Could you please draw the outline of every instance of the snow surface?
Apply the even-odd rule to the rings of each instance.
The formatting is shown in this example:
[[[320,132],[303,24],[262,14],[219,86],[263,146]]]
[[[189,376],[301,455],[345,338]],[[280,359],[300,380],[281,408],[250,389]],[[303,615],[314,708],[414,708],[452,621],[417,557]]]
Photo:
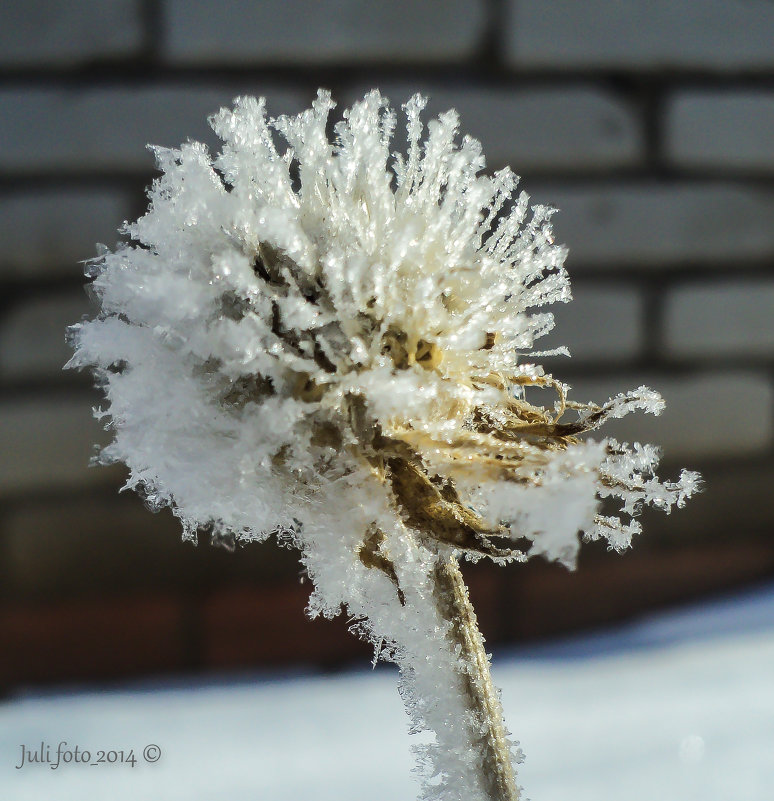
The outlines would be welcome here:
[[[130,801],[396,801],[416,798],[406,716],[396,690],[395,670],[384,668],[325,676],[254,676],[245,681],[223,679],[207,684],[173,684],[19,697],[0,706],[0,798],[16,801]],[[542,801],[769,801],[774,795],[774,591],[774,585],[747,595],[664,615],[603,634],[494,654],[494,679],[502,688],[506,719],[528,755],[518,774],[527,798]],[[155,764],[83,766],[27,766],[17,771],[21,743],[34,748],[43,740],[56,746],[60,739],[89,748],[134,748],[138,758],[147,743],[160,745],[163,757]]]

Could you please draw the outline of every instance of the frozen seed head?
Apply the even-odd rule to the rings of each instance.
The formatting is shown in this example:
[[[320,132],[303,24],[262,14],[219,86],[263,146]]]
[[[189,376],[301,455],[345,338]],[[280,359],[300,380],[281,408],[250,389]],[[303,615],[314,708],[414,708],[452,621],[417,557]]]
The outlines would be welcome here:
[[[384,538],[413,538],[431,548],[442,542],[471,555],[507,559],[539,554],[573,564],[580,533],[624,549],[637,529],[631,518],[645,502],[670,510],[697,489],[697,475],[685,472],[675,484],[657,481],[655,448],[581,437],[637,407],[658,414],[662,399],[644,386],[600,405],[571,402],[566,386],[545,373],[534,361],[533,342],[553,327],[553,316],[540,307],[570,298],[563,248],[553,243],[549,208],[530,205],[509,169],[486,176],[480,144],[469,136],[458,140],[458,116],[451,110],[423,127],[424,98],[415,95],[404,106],[409,145],[406,154],[389,154],[397,116],[377,90],[344,112],[331,143],[325,129],[334,102],[321,90],[311,108],[296,117],[266,118],[265,100],[243,97],[210,119],[224,145],[214,159],[199,142],[155,151],[162,175],[153,183],[147,215],[124,227],[130,242],[94,261],[92,288],[102,307],[96,318],[73,327],[74,366],[92,366],[106,392],[106,415],[116,438],[102,453],[103,462],[124,462],[131,470],[127,485],[142,490],[154,506],[171,505],[189,536],[206,527],[220,537],[260,539],[272,531],[284,532],[307,552],[336,542],[336,558],[395,577],[395,547],[386,559]],[[600,515],[601,498],[617,500],[621,513]],[[539,406],[524,396],[528,386],[543,391]]]

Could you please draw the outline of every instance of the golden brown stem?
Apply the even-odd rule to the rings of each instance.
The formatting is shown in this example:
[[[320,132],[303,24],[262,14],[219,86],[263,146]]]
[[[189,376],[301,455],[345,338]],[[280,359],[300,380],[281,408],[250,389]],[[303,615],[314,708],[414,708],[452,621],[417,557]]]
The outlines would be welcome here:
[[[435,572],[435,594],[440,615],[451,623],[450,639],[460,648],[460,677],[476,729],[470,732],[471,746],[481,753],[481,782],[491,801],[518,801],[519,795],[511,753],[504,723],[502,707],[496,690],[492,683],[489,662],[473,608],[456,557],[447,553],[440,554]]]

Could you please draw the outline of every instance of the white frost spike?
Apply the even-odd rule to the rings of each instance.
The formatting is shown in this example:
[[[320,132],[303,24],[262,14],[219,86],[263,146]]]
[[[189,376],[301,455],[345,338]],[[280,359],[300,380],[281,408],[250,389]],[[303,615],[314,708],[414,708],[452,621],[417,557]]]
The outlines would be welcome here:
[[[114,440],[102,453],[103,462],[124,462],[129,468],[128,486],[141,490],[155,507],[170,505],[189,537],[206,528],[215,538],[262,539],[272,531],[297,546],[314,585],[309,613],[335,615],[344,606],[380,653],[399,663],[401,688],[415,730],[429,729],[436,737],[421,753],[422,798],[452,800],[516,799],[512,754],[481,640],[455,560],[461,555],[505,561],[540,554],[573,566],[581,534],[623,549],[639,527],[628,519],[648,502],[668,511],[698,489],[697,474],[684,473],[677,483],[660,483],[654,475],[658,453],[651,447],[579,439],[584,433],[637,408],[656,413],[664,406],[657,394],[643,387],[599,405],[570,402],[566,387],[534,364],[533,342],[553,327],[553,316],[537,307],[570,300],[564,248],[554,245],[548,207],[533,207],[508,169],[487,178],[480,144],[467,136],[457,143],[458,117],[452,110],[429,122],[423,142],[422,97],[406,102],[408,153],[390,158],[390,142],[398,117],[376,90],[344,113],[330,142],[326,133],[333,100],[321,90],[312,108],[294,117],[266,118],[264,99],[242,98],[210,119],[224,145],[214,160],[199,142],[154,151],[162,174],[151,187],[149,212],[124,230],[131,241],[101,255],[89,272],[101,309],[96,318],[70,329],[75,351],[69,367],[92,367],[104,389]],[[546,400],[539,406],[526,402],[524,387],[542,390]],[[618,500],[623,518],[599,507],[602,498]]]

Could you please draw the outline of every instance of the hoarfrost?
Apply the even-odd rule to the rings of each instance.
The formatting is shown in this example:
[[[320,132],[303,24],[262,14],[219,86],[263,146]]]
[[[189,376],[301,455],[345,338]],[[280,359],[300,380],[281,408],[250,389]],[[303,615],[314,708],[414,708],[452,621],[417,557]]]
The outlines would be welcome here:
[[[124,229],[129,241],[89,265],[100,313],[70,330],[76,352],[68,366],[92,368],[105,392],[113,439],[101,459],[129,466],[127,486],[142,491],[154,506],[170,505],[190,539],[206,527],[219,539],[262,539],[274,530],[297,547],[314,585],[308,612],[332,617],[344,607],[378,651],[401,666],[401,689],[414,729],[434,735],[417,750],[423,798],[472,801],[492,797],[482,781],[475,734],[484,727],[465,698],[465,668],[435,594],[434,571],[445,554],[504,560],[542,555],[573,566],[581,534],[622,550],[639,528],[631,518],[647,502],[668,511],[698,489],[698,475],[685,472],[675,484],[656,480],[657,451],[651,447],[581,439],[584,433],[638,408],[658,414],[664,402],[644,386],[599,405],[570,402],[567,388],[533,363],[533,342],[553,327],[553,316],[538,307],[570,299],[564,248],[553,243],[550,208],[533,206],[509,169],[486,177],[480,144],[467,136],[457,143],[458,117],[451,111],[430,122],[423,142],[422,97],[407,102],[408,153],[391,158],[389,147],[398,116],[376,90],[345,112],[330,143],[325,128],[334,101],[322,90],[311,108],[296,117],[267,118],[264,99],[242,97],[210,119],[225,144],[214,159],[199,142],[154,151],[162,175],[153,183],[148,213]],[[618,498],[620,515],[600,515],[600,501]],[[526,402],[527,386],[546,396],[541,407]]]

